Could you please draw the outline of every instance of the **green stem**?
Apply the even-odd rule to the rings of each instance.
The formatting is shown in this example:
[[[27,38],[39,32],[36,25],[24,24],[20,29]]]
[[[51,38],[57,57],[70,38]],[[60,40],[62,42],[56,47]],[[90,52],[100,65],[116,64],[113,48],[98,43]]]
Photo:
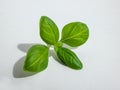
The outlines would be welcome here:
[[[60,41],[58,41],[54,46],[54,50],[57,51],[58,47],[62,47],[63,45],[64,44]]]

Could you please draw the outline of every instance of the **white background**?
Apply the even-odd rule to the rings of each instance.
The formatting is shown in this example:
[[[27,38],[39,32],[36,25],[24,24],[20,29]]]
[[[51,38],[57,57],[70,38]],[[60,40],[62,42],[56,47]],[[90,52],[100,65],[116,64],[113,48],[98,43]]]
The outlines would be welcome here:
[[[0,90],[120,90],[120,0],[0,0]],[[35,43],[40,43],[44,44],[44,42],[40,39],[39,34],[39,20],[42,15],[45,15],[53,19],[59,27],[59,31],[61,31],[62,27],[66,24],[73,21],[79,21],[83,22],[87,24],[90,30],[90,36],[87,42],[83,45],[73,50],[78,56],[81,60],[83,62],[84,66],[82,70],[74,70],[67,67],[59,63],[51,56],[49,58],[49,63],[48,68],[44,71],[40,73],[33,75],[30,73],[26,73],[22,71],[22,68],[26,52],[31,45]]]

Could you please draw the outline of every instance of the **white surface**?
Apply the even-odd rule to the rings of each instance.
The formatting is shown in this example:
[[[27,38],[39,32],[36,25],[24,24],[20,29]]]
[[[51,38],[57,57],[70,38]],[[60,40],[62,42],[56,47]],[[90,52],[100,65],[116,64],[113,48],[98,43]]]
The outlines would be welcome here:
[[[120,0],[0,0],[0,90],[120,90]],[[44,71],[35,75],[29,76],[30,74],[23,73],[21,70],[23,60],[26,53],[27,48],[29,47],[31,43],[44,43],[39,37],[39,20],[42,15],[46,15],[52,18],[57,24],[61,32],[62,27],[67,23],[74,21],[80,21],[85,22],[88,26],[90,30],[90,36],[88,41],[82,46],[74,50],[85,66],[82,70],[77,71],[66,67],[60,64],[51,57],[49,59],[49,63],[48,68]]]

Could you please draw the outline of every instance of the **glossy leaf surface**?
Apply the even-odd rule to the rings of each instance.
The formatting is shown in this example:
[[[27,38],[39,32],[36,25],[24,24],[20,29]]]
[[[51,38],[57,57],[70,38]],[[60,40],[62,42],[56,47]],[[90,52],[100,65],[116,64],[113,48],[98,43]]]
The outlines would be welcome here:
[[[79,22],[73,22],[71,23],[70,23],[64,26],[64,28],[62,30],[62,37],[61,41],[69,45],[70,46],[74,47],[79,46],[83,44],[87,41],[89,34],[88,28],[86,24]]]
[[[56,43],[57,43],[57,42],[59,38],[59,33],[57,25],[48,17],[46,16],[42,16],[40,20],[40,35],[43,41],[44,41],[48,44],[53,45]]]
[[[35,72],[39,72],[45,69],[46,69],[46,68],[48,65],[48,49],[49,51],[48,47],[47,47],[43,45],[35,45],[31,47],[28,51],[25,62],[24,63],[24,70],[26,71]]]
[[[81,69],[82,68],[82,64],[78,57],[77,56],[74,52],[68,49],[63,47],[59,47],[56,52],[57,52],[57,55],[60,60],[66,65],[74,69]]]

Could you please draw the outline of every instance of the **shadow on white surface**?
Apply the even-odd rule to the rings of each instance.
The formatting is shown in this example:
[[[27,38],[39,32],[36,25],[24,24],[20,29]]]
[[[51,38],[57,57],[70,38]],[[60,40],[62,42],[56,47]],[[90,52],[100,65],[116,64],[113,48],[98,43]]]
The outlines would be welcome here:
[[[23,69],[24,62],[25,58],[25,56],[24,56],[22,57],[14,64],[13,71],[13,76],[16,78],[22,78],[34,75],[35,74],[37,73],[27,72],[26,73]],[[18,49],[19,49],[24,52],[26,53],[31,46],[34,45],[33,43],[29,44],[25,43],[27,44],[20,44],[18,45]]]
[[[36,74],[38,73],[27,72],[23,70],[24,60],[25,62],[25,56],[21,57],[14,65],[13,70],[13,74],[14,78],[22,78],[31,76]],[[20,44],[18,45],[18,49],[26,53],[27,53],[27,52],[31,46],[32,48],[32,46],[36,44],[34,43],[29,43],[31,44],[24,43],[26,44]],[[51,55],[54,59],[55,60],[59,63],[63,65],[64,65],[57,56],[54,50],[53,49],[51,50],[50,48],[49,53],[49,57],[51,57]]]
[[[18,49],[26,53],[28,52],[26,51],[30,50],[28,49],[37,43],[31,43],[27,44],[29,43],[23,43],[25,44],[20,44],[18,45]]]
[[[22,78],[34,75],[35,74],[37,73],[26,72],[23,70],[24,60],[25,60],[25,56],[21,58],[15,63],[13,70],[13,76],[16,78]]]

